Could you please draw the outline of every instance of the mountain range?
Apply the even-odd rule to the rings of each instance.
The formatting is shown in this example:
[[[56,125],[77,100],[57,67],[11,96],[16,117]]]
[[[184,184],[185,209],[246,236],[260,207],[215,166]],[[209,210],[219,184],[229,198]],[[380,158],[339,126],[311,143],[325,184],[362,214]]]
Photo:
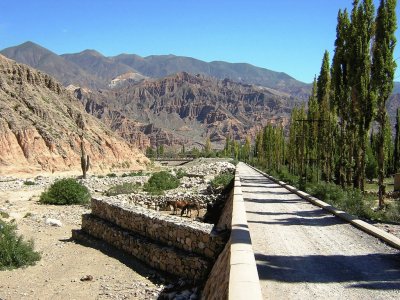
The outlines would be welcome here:
[[[47,73],[62,83],[81,103],[86,112],[96,117],[130,143],[142,149],[163,144],[174,147],[184,144],[190,146],[203,145],[208,136],[216,147],[222,147],[227,135],[237,139],[242,139],[247,135],[254,136],[255,132],[267,123],[278,123],[287,125],[291,110],[295,104],[307,101],[310,90],[310,85],[296,80],[289,75],[242,63],[231,63],[219,61],[206,62],[192,58],[172,55],[163,55],[143,57],[133,54],[121,54],[109,58],[94,50],[86,50],[79,53],[59,55],[32,42],[27,42],[18,46],[7,48],[0,52],[9,58]],[[394,94],[388,102],[388,111],[393,125],[400,97],[400,83],[395,83]]]
[[[179,72],[185,72],[193,74],[200,74],[222,80],[226,78],[236,82],[258,85],[284,92],[296,97],[307,99],[311,85],[299,81],[282,72],[277,72],[244,63],[230,63],[221,61],[205,62],[194,58],[171,55],[155,55],[144,57],[133,54],[122,54],[111,57],[106,57],[94,50],[86,50],[79,53],[58,55],[43,47],[32,42],[27,42],[20,45],[3,49],[0,53],[9,58],[43,71],[53,76],[66,86],[73,85],[95,89],[107,88],[111,80],[120,75],[131,72],[154,78],[161,78]]]

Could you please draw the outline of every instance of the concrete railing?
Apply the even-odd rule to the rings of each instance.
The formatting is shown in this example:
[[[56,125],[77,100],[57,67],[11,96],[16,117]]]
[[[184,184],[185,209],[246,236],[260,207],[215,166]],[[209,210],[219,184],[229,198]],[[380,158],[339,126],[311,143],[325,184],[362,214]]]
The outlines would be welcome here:
[[[238,172],[236,172],[233,199],[232,220],[232,224],[230,252],[230,261],[229,292],[228,299],[262,299],[262,296],[257,269],[248,226],[247,222],[246,211],[243,198],[240,179]]]
[[[222,252],[215,263],[204,288],[202,295],[202,299],[222,299],[239,300],[244,299],[246,300],[253,299],[257,300],[262,299],[260,284],[247,221],[246,214],[241,187],[240,176],[236,170],[234,189],[232,197],[228,199],[223,212],[225,223],[230,225],[231,231],[230,238]]]

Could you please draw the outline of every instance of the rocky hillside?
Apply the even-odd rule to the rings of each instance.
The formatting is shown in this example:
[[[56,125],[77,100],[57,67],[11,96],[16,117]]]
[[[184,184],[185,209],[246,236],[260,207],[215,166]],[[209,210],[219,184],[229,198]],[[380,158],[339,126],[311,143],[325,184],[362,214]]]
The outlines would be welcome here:
[[[91,160],[91,170],[102,170],[106,173],[112,167],[119,167],[142,168],[148,160],[141,152],[124,141],[96,119],[85,113],[82,106],[77,99],[58,82],[48,75],[35,70],[25,65],[18,64],[0,55],[0,175],[22,172],[27,173],[66,171],[80,171],[80,135],[83,131],[83,138],[85,149]]]
[[[251,85],[236,83],[226,79],[221,81],[200,75],[192,75],[185,72],[181,72],[161,79],[150,79],[137,83],[127,83],[108,91],[95,92],[82,89],[75,90],[76,97],[81,100],[87,112],[97,117],[113,129],[132,142],[139,140],[143,142],[147,136],[151,145],[168,144],[166,145],[197,144],[203,144],[208,136],[217,145],[222,145],[227,134],[236,139],[242,139],[247,135],[254,135],[255,131],[268,122],[287,124],[290,112],[296,100],[289,95],[272,90]]]

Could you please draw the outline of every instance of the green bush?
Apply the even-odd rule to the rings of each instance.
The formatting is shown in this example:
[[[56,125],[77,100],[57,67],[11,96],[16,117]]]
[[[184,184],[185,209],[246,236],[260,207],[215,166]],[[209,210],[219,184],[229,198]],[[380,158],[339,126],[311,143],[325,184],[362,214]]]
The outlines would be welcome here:
[[[118,176],[114,173],[109,173],[105,176],[112,178],[114,178]]]
[[[237,159],[231,159],[229,162],[234,165],[236,166],[239,162]]]
[[[4,211],[0,211],[0,217],[5,218],[9,218],[10,217],[8,213]]]
[[[36,183],[32,181],[26,180],[28,181],[24,181],[24,185],[29,185],[27,186],[33,185],[37,184]]]
[[[145,185],[144,188],[145,191],[151,194],[162,194],[164,190],[168,190],[173,189],[178,187],[180,183],[180,180],[171,174],[165,171],[161,171],[153,174]]]
[[[222,190],[233,180],[234,176],[233,174],[229,173],[224,173],[216,176],[210,183],[210,184],[214,191],[215,190]]]
[[[143,173],[143,171],[139,171],[137,172],[124,173],[120,176],[123,177],[130,177],[141,176],[145,175]]]
[[[127,194],[132,193],[140,189],[140,184],[136,183],[124,183],[122,184],[111,187],[109,190],[108,189],[105,193],[106,196],[113,196],[121,194]]]
[[[275,178],[285,182],[286,183],[290,185],[297,186],[299,186],[300,182],[300,177],[295,175],[291,174],[286,166],[284,166],[278,171],[270,171],[266,173],[268,173]]]
[[[180,179],[184,177],[187,176],[186,170],[185,172],[182,168],[179,168],[176,172],[176,176],[179,180]]]
[[[311,195],[336,207],[351,214],[366,218],[373,219],[381,219],[380,214],[375,213],[371,208],[373,199],[369,196],[363,194],[360,190],[352,188],[348,188],[344,189],[340,186],[333,183],[321,182],[317,183],[307,183],[305,186],[305,191]]]
[[[39,202],[46,204],[66,205],[73,204],[85,204],[89,202],[91,196],[88,189],[83,185],[78,182],[72,178],[68,178],[66,179],[62,179],[55,182],[51,185],[49,189],[42,193],[40,197]]]
[[[17,235],[16,230],[16,226],[11,224],[6,223],[0,220],[0,270],[11,269],[17,268],[29,265],[33,265],[36,261],[40,260],[40,254],[34,251],[33,241],[24,241],[22,237]]]

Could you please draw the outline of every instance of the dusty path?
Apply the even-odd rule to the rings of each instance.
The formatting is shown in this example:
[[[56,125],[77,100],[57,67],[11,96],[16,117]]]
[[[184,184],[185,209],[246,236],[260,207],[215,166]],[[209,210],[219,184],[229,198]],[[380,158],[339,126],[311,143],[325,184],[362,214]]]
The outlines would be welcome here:
[[[239,168],[248,221],[264,299],[400,299],[400,253],[350,225],[314,206],[264,177],[244,164],[240,164]]]

